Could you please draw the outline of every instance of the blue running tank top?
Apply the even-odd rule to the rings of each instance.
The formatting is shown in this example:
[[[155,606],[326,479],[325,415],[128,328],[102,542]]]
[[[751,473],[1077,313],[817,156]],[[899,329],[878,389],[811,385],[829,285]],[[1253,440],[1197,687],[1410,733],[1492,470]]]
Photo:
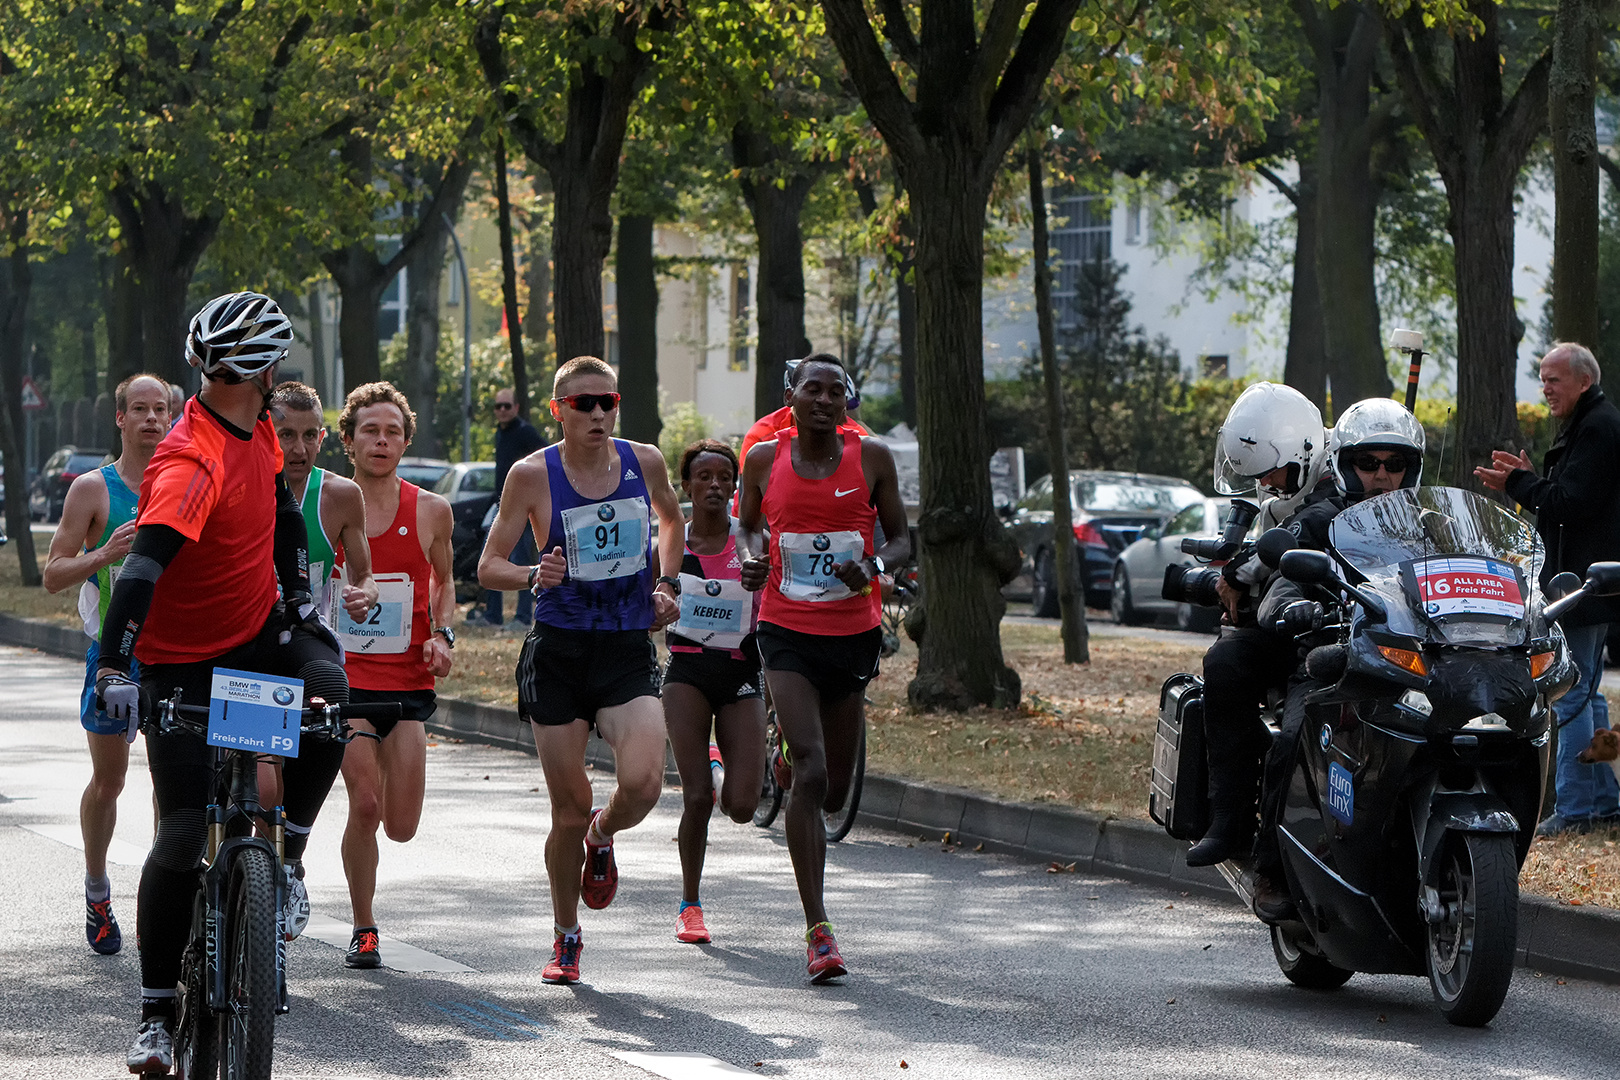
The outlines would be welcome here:
[[[567,629],[608,631],[649,630],[653,621],[653,571],[651,559],[650,500],[631,443],[616,438],[611,441],[618,452],[622,476],[618,488],[603,500],[584,499],[568,481],[557,444],[544,449],[551,503],[551,517],[544,552],[561,546],[568,559],[567,575],[557,587],[541,591],[535,602],[534,620],[547,626]]]

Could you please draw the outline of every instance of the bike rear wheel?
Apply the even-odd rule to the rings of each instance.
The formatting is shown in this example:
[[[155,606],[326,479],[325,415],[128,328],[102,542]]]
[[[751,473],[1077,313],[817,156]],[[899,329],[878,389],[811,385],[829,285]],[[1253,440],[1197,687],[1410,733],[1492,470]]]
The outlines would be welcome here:
[[[214,1080],[218,1073],[218,1028],[215,1015],[208,1005],[205,957],[206,943],[201,915],[203,905],[200,895],[196,902],[198,915],[193,922],[194,938],[183,952],[174,1033],[174,1073],[179,1080]]]
[[[753,817],[753,823],[758,827],[767,828],[775,821],[783,802],[784,792],[775,779],[774,770],[775,757],[779,749],[781,737],[774,709],[767,716],[766,743],[766,759],[762,782],[761,796]]]
[[[846,837],[854,826],[863,785],[866,760],[866,724],[863,717],[861,724],[849,791],[843,806],[838,810],[824,812],[823,819],[827,842],[837,842]]]
[[[232,864],[220,937],[222,944],[220,962],[225,968],[227,1008],[219,1014],[218,1031],[223,1080],[269,1080],[272,1068],[275,1017],[279,994],[277,970],[277,919],[276,863],[270,852],[258,847],[239,847]]]

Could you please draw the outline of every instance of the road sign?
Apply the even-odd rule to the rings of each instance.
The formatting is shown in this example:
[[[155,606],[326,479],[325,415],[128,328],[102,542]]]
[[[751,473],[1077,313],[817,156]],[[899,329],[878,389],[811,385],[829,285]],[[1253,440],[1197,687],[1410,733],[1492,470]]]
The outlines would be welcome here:
[[[21,393],[21,403],[24,410],[31,412],[43,411],[48,408],[48,402],[34,382],[31,376],[25,376],[22,382]]]

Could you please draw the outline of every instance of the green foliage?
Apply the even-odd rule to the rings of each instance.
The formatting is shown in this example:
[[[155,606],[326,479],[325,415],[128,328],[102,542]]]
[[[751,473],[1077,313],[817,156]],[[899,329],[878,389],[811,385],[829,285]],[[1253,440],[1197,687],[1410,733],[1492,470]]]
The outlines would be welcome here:
[[[498,335],[473,342],[471,350],[472,392],[471,461],[494,461],[493,402],[498,390],[511,387],[510,348],[506,337]],[[449,461],[462,461],[461,406],[463,395],[464,358],[459,328],[442,323],[436,365],[438,375],[435,425]],[[561,436],[542,403],[549,397],[553,367],[543,343],[524,341],[532,388],[530,421],[548,443]],[[382,379],[402,385],[406,336],[398,333],[386,347],[381,359]]]
[[[698,412],[693,402],[682,402],[671,408],[666,401],[660,401],[660,415],[663,425],[660,431],[658,444],[668,466],[671,482],[679,487],[679,464],[687,446],[696,441],[711,437],[713,425],[709,419]]]
[[[1449,399],[1419,399],[1413,413],[1423,426],[1425,433],[1424,482],[1428,484],[1446,484],[1446,462],[1454,462],[1457,451],[1456,432],[1456,401]],[[1516,408],[1520,439],[1518,445],[1501,449],[1515,451],[1528,451],[1538,466],[1556,438],[1557,424],[1544,403],[1518,402]]]

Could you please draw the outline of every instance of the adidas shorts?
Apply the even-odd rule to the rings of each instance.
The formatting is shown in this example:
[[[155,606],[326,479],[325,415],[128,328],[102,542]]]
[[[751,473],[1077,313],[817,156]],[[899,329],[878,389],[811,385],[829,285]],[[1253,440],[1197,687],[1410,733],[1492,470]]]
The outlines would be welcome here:
[[[594,728],[596,712],[646,696],[659,697],[660,678],[655,645],[646,630],[606,631],[559,628],[535,621],[522,647],[516,670],[520,718],[546,726],[566,725],[581,718]]]
[[[756,699],[763,696],[761,667],[757,659],[739,659],[711,650],[697,652],[672,652],[664,676],[664,683],[681,683],[693,686],[703,694],[714,711],[747,699]]]

